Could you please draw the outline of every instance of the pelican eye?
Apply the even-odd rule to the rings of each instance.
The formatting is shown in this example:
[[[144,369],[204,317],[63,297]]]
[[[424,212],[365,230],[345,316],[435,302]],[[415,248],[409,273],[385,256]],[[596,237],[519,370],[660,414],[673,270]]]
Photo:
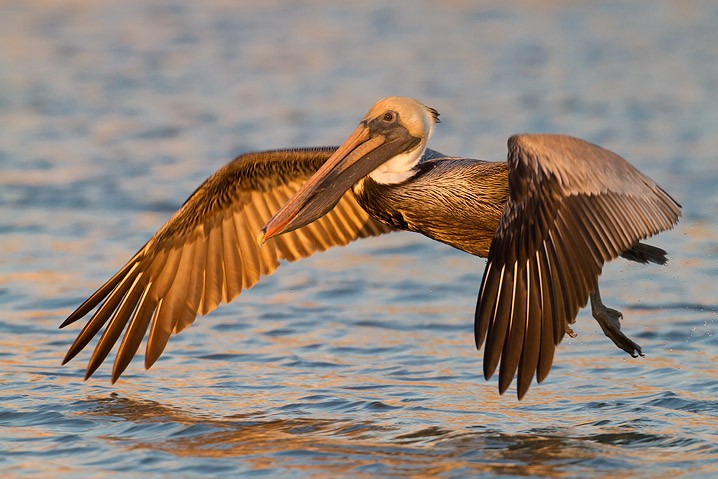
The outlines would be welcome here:
[[[394,122],[396,118],[397,114],[393,111],[386,111],[383,116],[383,120],[386,122]]]

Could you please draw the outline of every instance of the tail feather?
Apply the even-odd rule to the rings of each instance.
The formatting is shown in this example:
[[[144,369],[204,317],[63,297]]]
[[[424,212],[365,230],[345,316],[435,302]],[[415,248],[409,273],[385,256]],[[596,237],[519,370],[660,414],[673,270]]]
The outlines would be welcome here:
[[[662,265],[667,264],[667,252],[660,248],[639,242],[637,243],[629,249],[620,254],[621,256],[626,259],[644,264],[651,263]]]

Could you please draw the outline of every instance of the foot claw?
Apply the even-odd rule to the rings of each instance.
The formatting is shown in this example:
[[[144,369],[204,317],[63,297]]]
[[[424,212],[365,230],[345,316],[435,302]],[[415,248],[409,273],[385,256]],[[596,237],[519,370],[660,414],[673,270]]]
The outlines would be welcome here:
[[[602,304],[594,306],[592,313],[594,317],[601,327],[605,335],[611,339],[618,347],[634,357],[643,356],[642,350],[640,346],[625,335],[619,330],[621,329],[620,320],[624,318],[621,312],[611,308],[606,307]]]
[[[618,326],[619,330],[620,328],[620,320],[623,320],[623,314],[619,311],[612,308],[606,307],[604,305],[604,309],[605,313],[619,321]]]

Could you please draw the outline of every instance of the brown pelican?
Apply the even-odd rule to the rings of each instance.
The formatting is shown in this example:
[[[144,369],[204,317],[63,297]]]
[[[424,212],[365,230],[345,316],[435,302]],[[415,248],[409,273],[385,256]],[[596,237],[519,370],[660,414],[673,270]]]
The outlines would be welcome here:
[[[62,323],[61,328],[75,322],[98,307],[67,352],[63,364],[74,358],[105,325],[87,367],[85,379],[93,374],[125,330],[113,365],[112,382],[116,381],[136,353],[149,328],[144,367],[151,367],[163,351],[171,334],[180,332],[195,320],[276,270],[281,260],[294,261],[357,239],[400,230],[414,231],[471,254],[488,258],[475,315],[475,338],[477,349],[485,342],[483,372],[488,380],[499,364],[499,392],[504,393],[516,374],[518,399],[525,394],[535,374],[538,383],[548,375],[555,349],[590,296],[593,315],[611,341],[635,358],[642,349],[620,331],[621,313],[602,305],[597,282],[604,263],[620,255],[632,261],[666,263],[665,251],[638,241],[672,227],[680,218],[680,206],[666,192],[615,153],[570,136],[525,134],[508,139],[508,162],[490,162],[446,156],[426,147],[439,118],[438,112],[411,98],[389,97],[376,103],[341,147],[287,149],[243,154],[210,176],[155,235],[116,273]]]

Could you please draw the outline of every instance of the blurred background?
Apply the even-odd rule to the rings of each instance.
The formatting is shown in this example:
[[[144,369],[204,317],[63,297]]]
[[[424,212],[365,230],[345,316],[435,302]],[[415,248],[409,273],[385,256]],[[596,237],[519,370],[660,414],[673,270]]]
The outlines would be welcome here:
[[[0,427],[0,472],[9,477],[136,477],[200,477],[251,474],[257,477],[448,477],[521,475],[535,477],[712,477],[718,473],[718,389],[716,323],[718,156],[718,4],[711,1],[570,2],[561,0],[489,2],[169,1],[1,1],[0,6]],[[375,101],[389,95],[413,96],[443,114],[430,146],[444,153],[500,161],[506,158],[506,138],[518,132],[559,132],[581,137],[621,154],[665,188],[685,209],[680,225],[650,241],[670,252],[668,267],[610,263],[601,279],[604,301],[624,313],[624,331],[641,345],[647,357],[634,360],[615,348],[584,309],[574,328],[579,337],[562,342],[549,378],[517,403],[513,389],[500,398],[494,379],[486,384],[472,337],[473,309],[485,262],[408,232],[367,240],[288,266],[171,340],[162,359],[148,372],[138,357],[118,383],[110,386],[107,364],[89,382],[82,382],[87,352],[62,368],[60,362],[79,329],[56,330],[61,321],[135,252],[209,174],[241,152],[273,148],[340,144]]]

